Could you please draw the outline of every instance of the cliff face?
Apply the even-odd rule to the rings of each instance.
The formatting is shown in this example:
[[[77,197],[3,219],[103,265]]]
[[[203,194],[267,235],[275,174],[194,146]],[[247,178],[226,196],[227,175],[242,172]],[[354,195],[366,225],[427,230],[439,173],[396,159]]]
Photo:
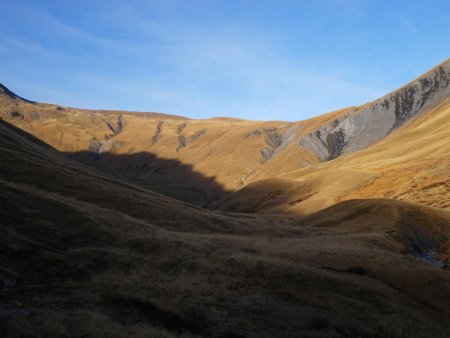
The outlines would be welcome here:
[[[360,107],[355,108],[346,115],[318,128],[300,140],[300,145],[313,152],[322,160],[334,159],[344,153],[357,151],[365,148],[378,141],[416,116],[435,105],[450,94],[450,59],[443,63],[414,81],[395,91],[375,101]]]

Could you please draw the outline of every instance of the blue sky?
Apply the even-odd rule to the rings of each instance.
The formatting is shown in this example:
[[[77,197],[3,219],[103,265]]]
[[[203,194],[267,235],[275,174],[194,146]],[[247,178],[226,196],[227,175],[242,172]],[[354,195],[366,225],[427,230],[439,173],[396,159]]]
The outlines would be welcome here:
[[[413,79],[450,56],[450,0],[428,0],[317,0],[313,1],[265,0],[211,0],[207,1],[185,0],[130,0],[124,1],[106,0],[50,1],[0,0],[0,81],[18,94],[29,99],[78,107],[164,112],[198,118],[228,116],[262,120],[280,119],[293,121],[303,119],[347,106],[361,104],[377,98]]]

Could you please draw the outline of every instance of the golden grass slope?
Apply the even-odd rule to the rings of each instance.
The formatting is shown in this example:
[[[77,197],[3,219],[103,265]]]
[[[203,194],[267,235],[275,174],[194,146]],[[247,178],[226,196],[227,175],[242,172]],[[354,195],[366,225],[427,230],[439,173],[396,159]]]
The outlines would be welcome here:
[[[191,168],[193,172],[215,181],[223,191],[235,191],[244,185],[253,177],[268,177],[277,172],[285,172],[319,162],[317,157],[299,145],[299,139],[308,131],[344,112],[345,110],[322,116],[311,120],[292,123],[280,121],[263,122],[234,119],[219,119],[193,120],[181,117],[153,113],[143,114],[124,112],[96,111],[82,110],[38,103],[30,103],[19,100],[14,100],[0,107],[0,115],[7,121],[34,135],[60,151],[71,154],[75,158],[108,173],[158,191],[158,179],[155,183],[153,173],[159,169],[150,163],[148,167],[142,166],[154,156],[163,162],[174,161]],[[162,167],[172,177],[174,185],[187,185],[187,191],[176,191],[176,186],[166,192],[176,197],[189,201],[198,202],[205,198],[210,200],[218,196],[209,196],[209,191],[201,191],[197,197],[189,190],[202,189],[201,184],[186,178],[174,168]]]
[[[405,86],[365,105],[343,109],[303,121],[294,122],[274,121],[250,121],[227,118],[195,120],[173,115],[119,111],[83,110],[27,101],[19,97],[4,87],[0,87],[0,117],[37,137],[62,152],[107,174],[185,201],[208,207],[216,207],[233,211],[310,213],[347,199],[358,198],[387,197],[407,200],[445,208],[449,207],[447,177],[447,154],[448,96],[450,92],[450,59]],[[323,162],[343,154],[337,161]],[[365,150],[347,154],[368,146]]]
[[[254,211],[265,212],[292,212],[309,213],[346,200],[364,198],[391,198],[419,203],[440,208],[450,208],[450,100],[447,99],[439,105],[406,125],[376,144],[364,150],[343,156],[337,159],[280,175],[275,179],[257,181],[247,186],[226,200],[222,206],[231,210],[251,211],[247,208],[250,204]]]
[[[399,201],[383,200],[349,201],[306,217],[231,215],[206,211],[115,179],[70,159],[23,131],[1,121],[0,126],[0,231],[0,300],[0,337],[53,337],[57,336],[120,337],[321,337],[339,336],[448,337],[450,333],[449,274],[444,263],[449,254],[450,214],[446,211]]]

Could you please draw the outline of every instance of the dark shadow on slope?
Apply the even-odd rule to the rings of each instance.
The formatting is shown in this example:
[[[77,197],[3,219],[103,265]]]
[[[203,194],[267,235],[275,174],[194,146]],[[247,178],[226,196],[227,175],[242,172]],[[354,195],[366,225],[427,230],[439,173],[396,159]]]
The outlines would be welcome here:
[[[29,141],[33,142],[42,147],[47,149],[51,149],[55,151],[57,151],[56,149],[44,142],[40,139],[31,134],[30,134],[19,128],[14,125],[7,122],[0,117],[0,125],[5,127],[11,130],[15,133]],[[3,135],[3,137],[8,137],[5,135]]]
[[[168,196],[203,207],[210,207],[215,201],[231,194],[233,192],[223,188],[220,184],[215,181],[214,177],[207,177],[199,173],[194,171],[191,165],[187,165],[177,160],[162,159],[151,153],[142,152],[133,154],[119,155],[113,153],[107,152],[100,154],[87,151],[82,152],[62,153],[70,158],[94,168],[102,172],[144,188],[149,189]],[[60,152],[41,140],[17,127],[7,122],[0,118],[0,124],[4,126],[26,139],[40,146],[53,151]]]
[[[211,334],[205,318],[199,317],[196,313],[191,311],[190,315],[181,315],[175,312],[160,307],[147,300],[128,298],[121,296],[104,297],[101,304],[105,310],[113,320],[127,326],[134,325],[140,323],[148,323],[161,328],[167,328],[170,332],[185,333],[186,332],[197,335],[210,336]]]
[[[99,154],[87,151],[83,152],[66,153],[66,155],[84,164],[91,166],[98,170],[141,187],[155,191],[159,193],[203,207],[210,207],[215,201],[233,193],[223,188],[221,184],[217,183],[214,177],[207,177],[193,170],[192,165],[187,165],[175,159],[163,159],[152,153],[142,152],[133,154],[119,155],[109,152]]]
[[[257,231],[263,221],[249,231],[242,221],[236,222],[219,214],[201,211],[100,174],[50,149],[43,149],[0,124],[0,205],[0,337],[102,336],[135,337],[171,336],[236,337],[360,336],[381,337],[402,337],[413,331],[417,337],[449,337],[447,272],[407,262],[399,252],[391,250],[391,240],[384,235],[397,220],[408,235],[412,224],[448,229],[448,215],[443,213],[433,216],[436,210],[392,201],[363,201],[347,202],[320,212],[301,222],[312,224],[310,235],[271,224],[265,235]],[[191,234],[157,230],[175,224]],[[198,229],[204,232],[215,226],[216,235],[193,234]],[[342,269],[345,273],[326,270],[323,266]],[[340,225],[333,228],[326,224],[335,219]],[[234,228],[237,236],[221,235]],[[365,217],[360,210],[367,210],[373,217]],[[399,213],[397,205],[402,208],[401,217],[391,218]],[[162,328],[162,335],[156,334],[154,328]],[[420,215],[428,209],[429,217]],[[374,209],[380,202],[384,208]]]

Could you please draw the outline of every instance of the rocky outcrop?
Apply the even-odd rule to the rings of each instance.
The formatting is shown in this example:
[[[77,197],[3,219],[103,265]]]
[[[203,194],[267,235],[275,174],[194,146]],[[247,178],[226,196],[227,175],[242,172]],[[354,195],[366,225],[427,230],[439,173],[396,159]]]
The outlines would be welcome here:
[[[345,153],[357,151],[365,148],[378,141],[413,118],[450,96],[450,60],[448,60],[413,82],[369,104],[354,109],[345,116],[335,120],[327,125],[322,126],[301,139],[299,144],[314,153],[322,160],[331,160]]]
[[[162,128],[164,121],[159,121],[157,124],[155,131],[155,133],[152,137],[152,145],[156,144],[162,137],[161,132],[162,132]]]
[[[98,139],[94,137],[94,138],[91,139],[89,143],[89,151],[93,153],[98,154],[100,148],[102,144]]]
[[[24,118],[23,114],[20,113],[16,111],[12,111],[5,113],[5,115],[7,118],[16,119],[24,119]]]
[[[187,125],[186,123],[184,123],[180,124],[177,128],[176,133],[179,134],[180,134]]]
[[[96,159],[99,159],[102,154],[108,152],[113,152],[114,154],[115,150],[124,146],[124,142],[112,139],[106,139],[102,142],[97,139],[95,137],[90,140],[89,145],[89,149],[93,154]]]
[[[264,162],[272,158],[282,150],[292,143],[297,135],[297,131],[303,127],[299,124],[294,124],[286,130],[282,131],[278,128],[267,128],[263,129],[262,134],[264,134],[265,142],[267,146],[261,150],[262,161]],[[260,132],[258,131],[253,131],[253,136],[256,136],[255,132]]]
[[[197,139],[207,133],[207,129],[203,129],[199,131],[193,134],[194,135],[187,136],[183,134],[180,134],[178,137],[179,144],[176,149],[177,153],[178,152],[190,144]]]
[[[274,159],[273,158],[284,149],[295,141],[299,136],[298,131],[304,126],[301,124],[295,123],[290,123],[279,127],[263,128],[250,131],[244,136],[244,140],[251,138],[258,138],[264,136],[265,147],[260,150],[261,157],[257,165],[246,169],[242,175],[240,176],[238,185],[242,187],[249,177],[253,175],[267,162]]]
[[[113,139],[122,132],[125,126],[125,122],[122,116],[119,115],[115,124],[111,122],[104,121],[112,133],[110,134],[105,134],[103,142],[94,137],[90,140],[89,145],[89,149],[98,160],[102,153],[114,151],[118,148],[122,147],[125,143]]]
[[[254,131],[250,131],[245,137],[245,139],[247,139],[251,137],[260,137],[262,134],[263,133],[259,130],[252,130]]]
[[[278,132],[278,128],[266,128],[264,129],[263,130],[264,136],[267,147],[263,148],[261,151],[261,155],[264,161],[271,159],[274,154],[279,146],[282,144],[282,135]]]
[[[117,120],[116,124],[106,121],[105,122],[114,135],[121,133],[121,132],[125,126],[125,123],[122,116],[120,114],[117,119]]]
[[[41,121],[46,119],[46,116],[44,112],[38,111],[33,111],[32,113],[31,111],[30,118],[33,120],[37,120]]]

